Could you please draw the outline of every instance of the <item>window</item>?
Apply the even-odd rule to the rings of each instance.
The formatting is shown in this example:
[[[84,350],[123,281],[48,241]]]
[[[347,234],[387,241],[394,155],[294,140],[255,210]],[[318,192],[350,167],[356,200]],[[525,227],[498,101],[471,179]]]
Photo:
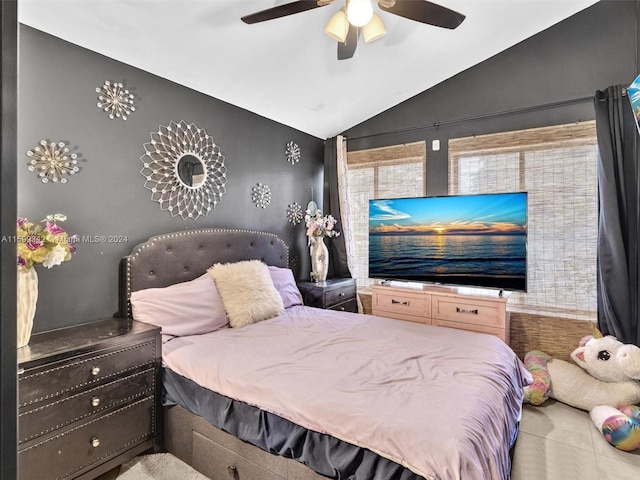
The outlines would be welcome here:
[[[449,194],[492,193],[510,191],[528,191],[527,282],[527,293],[512,293],[508,304],[511,310],[555,316],[595,320],[597,311],[596,282],[597,229],[598,215],[597,176],[597,144],[595,122],[579,123],[449,140]]]
[[[408,144],[349,152],[347,156],[348,176],[348,192],[354,249],[355,271],[351,274],[357,279],[359,287],[371,285],[368,275],[368,200],[372,199],[423,196],[426,192],[426,152],[425,141]]]

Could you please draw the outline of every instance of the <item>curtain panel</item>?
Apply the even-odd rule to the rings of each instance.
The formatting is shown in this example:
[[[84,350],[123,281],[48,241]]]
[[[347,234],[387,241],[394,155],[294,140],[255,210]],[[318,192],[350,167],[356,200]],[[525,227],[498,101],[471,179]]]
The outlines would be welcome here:
[[[351,274],[348,265],[346,244],[345,243],[344,226],[342,220],[339,189],[338,184],[338,144],[342,150],[342,137],[333,137],[325,140],[324,167],[324,187],[323,210],[325,215],[330,214],[337,219],[335,229],[341,233],[338,237],[331,238],[327,245],[329,253],[329,261],[328,278],[350,278]]]
[[[638,178],[638,133],[626,89],[622,86],[612,86],[595,94],[596,125],[599,149],[598,164],[599,212],[597,268],[598,278],[598,326],[602,333],[613,335],[623,342],[640,345],[640,338],[638,302],[639,293],[638,244],[639,185]]]

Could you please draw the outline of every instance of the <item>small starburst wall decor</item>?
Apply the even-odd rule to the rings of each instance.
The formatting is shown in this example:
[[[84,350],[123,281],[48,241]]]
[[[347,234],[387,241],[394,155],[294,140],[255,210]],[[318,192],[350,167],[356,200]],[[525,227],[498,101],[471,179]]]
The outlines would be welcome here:
[[[66,146],[64,142],[50,142],[46,140],[41,140],[38,146],[26,152],[26,155],[31,158],[28,166],[28,170],[36,173],[38,177],[44,183],[67,183],[68,179],[67,177],[76,173],[80,170],[78,166],[77,154],[70,153],[70,149]]]
[[[303,215],[302,207],[296,202],[288,205],[287,212],[287,219],[291,224],[296,225],[302,221]]]
[[[96,92],[99,93],[97,107],[104,110],[108,115],[110,119],[120,118],[126,121],[131,112],[135,111],[133,96],[129,91],[125,89],[122,83],[113,83],[106,80],[102,87],[96,88]]]
[[[287,143],[285,153],[286,153],[287,161],[293,165],[299,162],[301,157],[300,148],[295,142],[291,141]]]
[[[271,199],[271,189],[266,185],[261,184],[263,183],[259,183],[252,188],[251,198],[256,207],[264,209],[270,203]]]

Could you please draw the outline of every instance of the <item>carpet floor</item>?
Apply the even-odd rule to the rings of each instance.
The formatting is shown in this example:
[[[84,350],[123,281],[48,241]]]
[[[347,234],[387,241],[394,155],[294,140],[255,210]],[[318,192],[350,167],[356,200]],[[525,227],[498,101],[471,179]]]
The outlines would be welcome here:
[[[136,457],[122,465],[117,480],[209,480],[209,478],[203,475],[176,457],[168,453],[157,453],[159,454],[141,455]]]

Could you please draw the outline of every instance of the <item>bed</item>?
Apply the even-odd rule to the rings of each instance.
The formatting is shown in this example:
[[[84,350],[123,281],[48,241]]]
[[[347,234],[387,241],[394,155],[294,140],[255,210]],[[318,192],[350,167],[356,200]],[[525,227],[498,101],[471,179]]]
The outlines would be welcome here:
[[[288,247],[274,234],[249,230],[201,229],[159,235],[134,248],[120,264],[120,315],[163,326],[163,371],[164,441],[166,449],[213,479],[272,480],[315,480],[330,478],[361,480],[509,479],[511,450],[516,438],[521,411],[522,389],[532,379],[512,350],[496,337],[366,315],[304,307],[288,266]],[[217,326],[197,316],[216,309]],[[210,304],[210,285],[217,288],[216,304]],[[269,312],[269,303],[279,303],[275,314]]]

